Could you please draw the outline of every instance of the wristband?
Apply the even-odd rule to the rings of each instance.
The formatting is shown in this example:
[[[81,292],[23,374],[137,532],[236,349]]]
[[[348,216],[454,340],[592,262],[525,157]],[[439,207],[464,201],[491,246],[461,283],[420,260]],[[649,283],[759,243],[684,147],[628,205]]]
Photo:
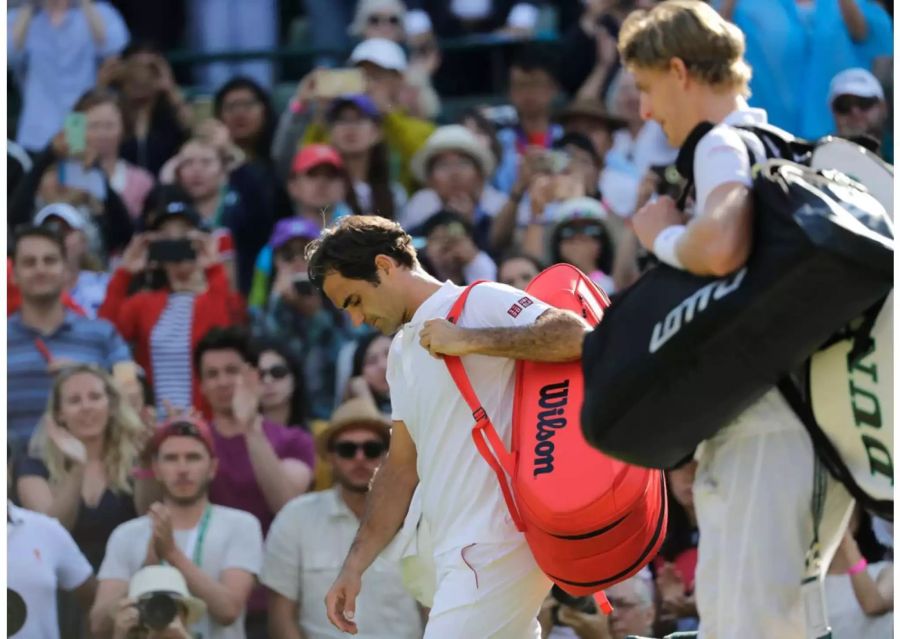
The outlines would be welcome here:
[[[867,560],[863,557],[855,564],[848,570],[848,575],[853,576],[864,571],[868,565]]]
[[[677,256],[677,244],[682,235],[687,231],[685,225],[674,225],[666,228],[658,234],[653,245],[653,252],[660,261],[679,269],[685,269]]]

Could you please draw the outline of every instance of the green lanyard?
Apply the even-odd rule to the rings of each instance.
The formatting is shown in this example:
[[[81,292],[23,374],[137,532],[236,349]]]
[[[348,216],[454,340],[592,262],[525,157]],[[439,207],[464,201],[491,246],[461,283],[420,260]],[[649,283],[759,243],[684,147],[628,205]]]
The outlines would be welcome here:
[[[202,550],[211,514],[212,506],[207,504],[199,524],[195,543],[192,554],[192,563],[198,567],[201,567],[202,557]],[[166,561],[162,561],[161,565],[168,565]]]

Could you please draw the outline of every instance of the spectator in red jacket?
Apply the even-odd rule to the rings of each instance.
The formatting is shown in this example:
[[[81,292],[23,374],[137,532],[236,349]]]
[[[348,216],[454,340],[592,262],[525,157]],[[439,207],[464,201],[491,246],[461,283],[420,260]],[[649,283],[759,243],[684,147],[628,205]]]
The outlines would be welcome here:
[[[154,388],[158,411],[195,406],[205,409],[191,363],[191,354],[198,341],[210,328],[242,322],[245,311],[243,300],[231,288],[225,270],[220,261],[214,238],[199,231],[200,219],[188,202],[174,200],[164,203],[147,217],[149,231],[135,236],[123,255],[122,262],[110,281],[106,298],[99,311],[100,316],[113,322],[124,338],[132,343],[136,359],[148,374]],[[137,277],[143,278],[152,287],[134,292]],[[172,251],[168,256],[156,252],[161,249]],[[152,288],[155,278],[163,285]],[[180,245],[170,240],[181,240]]]

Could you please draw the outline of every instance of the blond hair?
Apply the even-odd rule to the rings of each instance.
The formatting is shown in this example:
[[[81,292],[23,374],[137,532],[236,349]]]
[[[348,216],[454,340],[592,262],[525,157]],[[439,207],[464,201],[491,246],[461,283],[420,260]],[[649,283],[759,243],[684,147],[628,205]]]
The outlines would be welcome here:
[[[715,87],[736,88],[745,95],[749,94],[748,84],[751,76],[751,69],[743,59],[745,48],[745,38],[739,28],[726,20],[706,3],[699,0],[667,0],[648,11],[633,11],[622,25],[617,48],[625,67],[667,70],[672,58],[680,58],[691,74],[706,84]]]
[[[132,490],[130,478],[146,436],[146,429],[135,411],[125,399],[110,375],[96,365],[80,364],[64,370],[57,375],[47,406],[46,415],[58,421],[62,399],[61,394],[63,385],[76,374],[88,373],[102,380],[109,403],[109,418],[104,435],[103,463],[109,487],[115,492],[130,494]],[[70,470],[71,463],[47,433],[46,420],[42,420],[30,443],[29,452],[33,455],[40,456],[48,470],[50,484],[60,482]]]

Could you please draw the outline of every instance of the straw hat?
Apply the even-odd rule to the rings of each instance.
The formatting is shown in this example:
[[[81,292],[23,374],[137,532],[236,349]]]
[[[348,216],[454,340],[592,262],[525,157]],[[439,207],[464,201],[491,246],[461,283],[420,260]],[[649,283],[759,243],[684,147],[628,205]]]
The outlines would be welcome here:
[[[440,127],[433,132],[424,145],[414,156],[411,163],[411,169],[414,176],[420,183],[425,183],[427,179],[428,167],[433,158],[438,154],[449,151],[455,151],[471,157],[477,164],[483,176],[487,179],[492,175],[495,167],[495,159],[491,151],[480,142],[471,131],[461,125],[449,125]]]
[[[184,578],[178,570],[170,566],[154,565],[144,567],[133,575],[129,584],[128,597],[135,600],[154,593],[163,592],[170,595],[185,606],[187,610],[186,626],[191,626],[207,613],[207,607],[204,601],[190,595]]]
[[[338,434],[350,428],[363,428],[371,430],[382,437],[387,444],[390,440],[391,422],[376,408],[372,401],[364,397],[357,397],[349,400],[340,405],[334,412],[330,424],[317,435],[316,442],[320,455],[325,456],[328,452],[331,443]]]

